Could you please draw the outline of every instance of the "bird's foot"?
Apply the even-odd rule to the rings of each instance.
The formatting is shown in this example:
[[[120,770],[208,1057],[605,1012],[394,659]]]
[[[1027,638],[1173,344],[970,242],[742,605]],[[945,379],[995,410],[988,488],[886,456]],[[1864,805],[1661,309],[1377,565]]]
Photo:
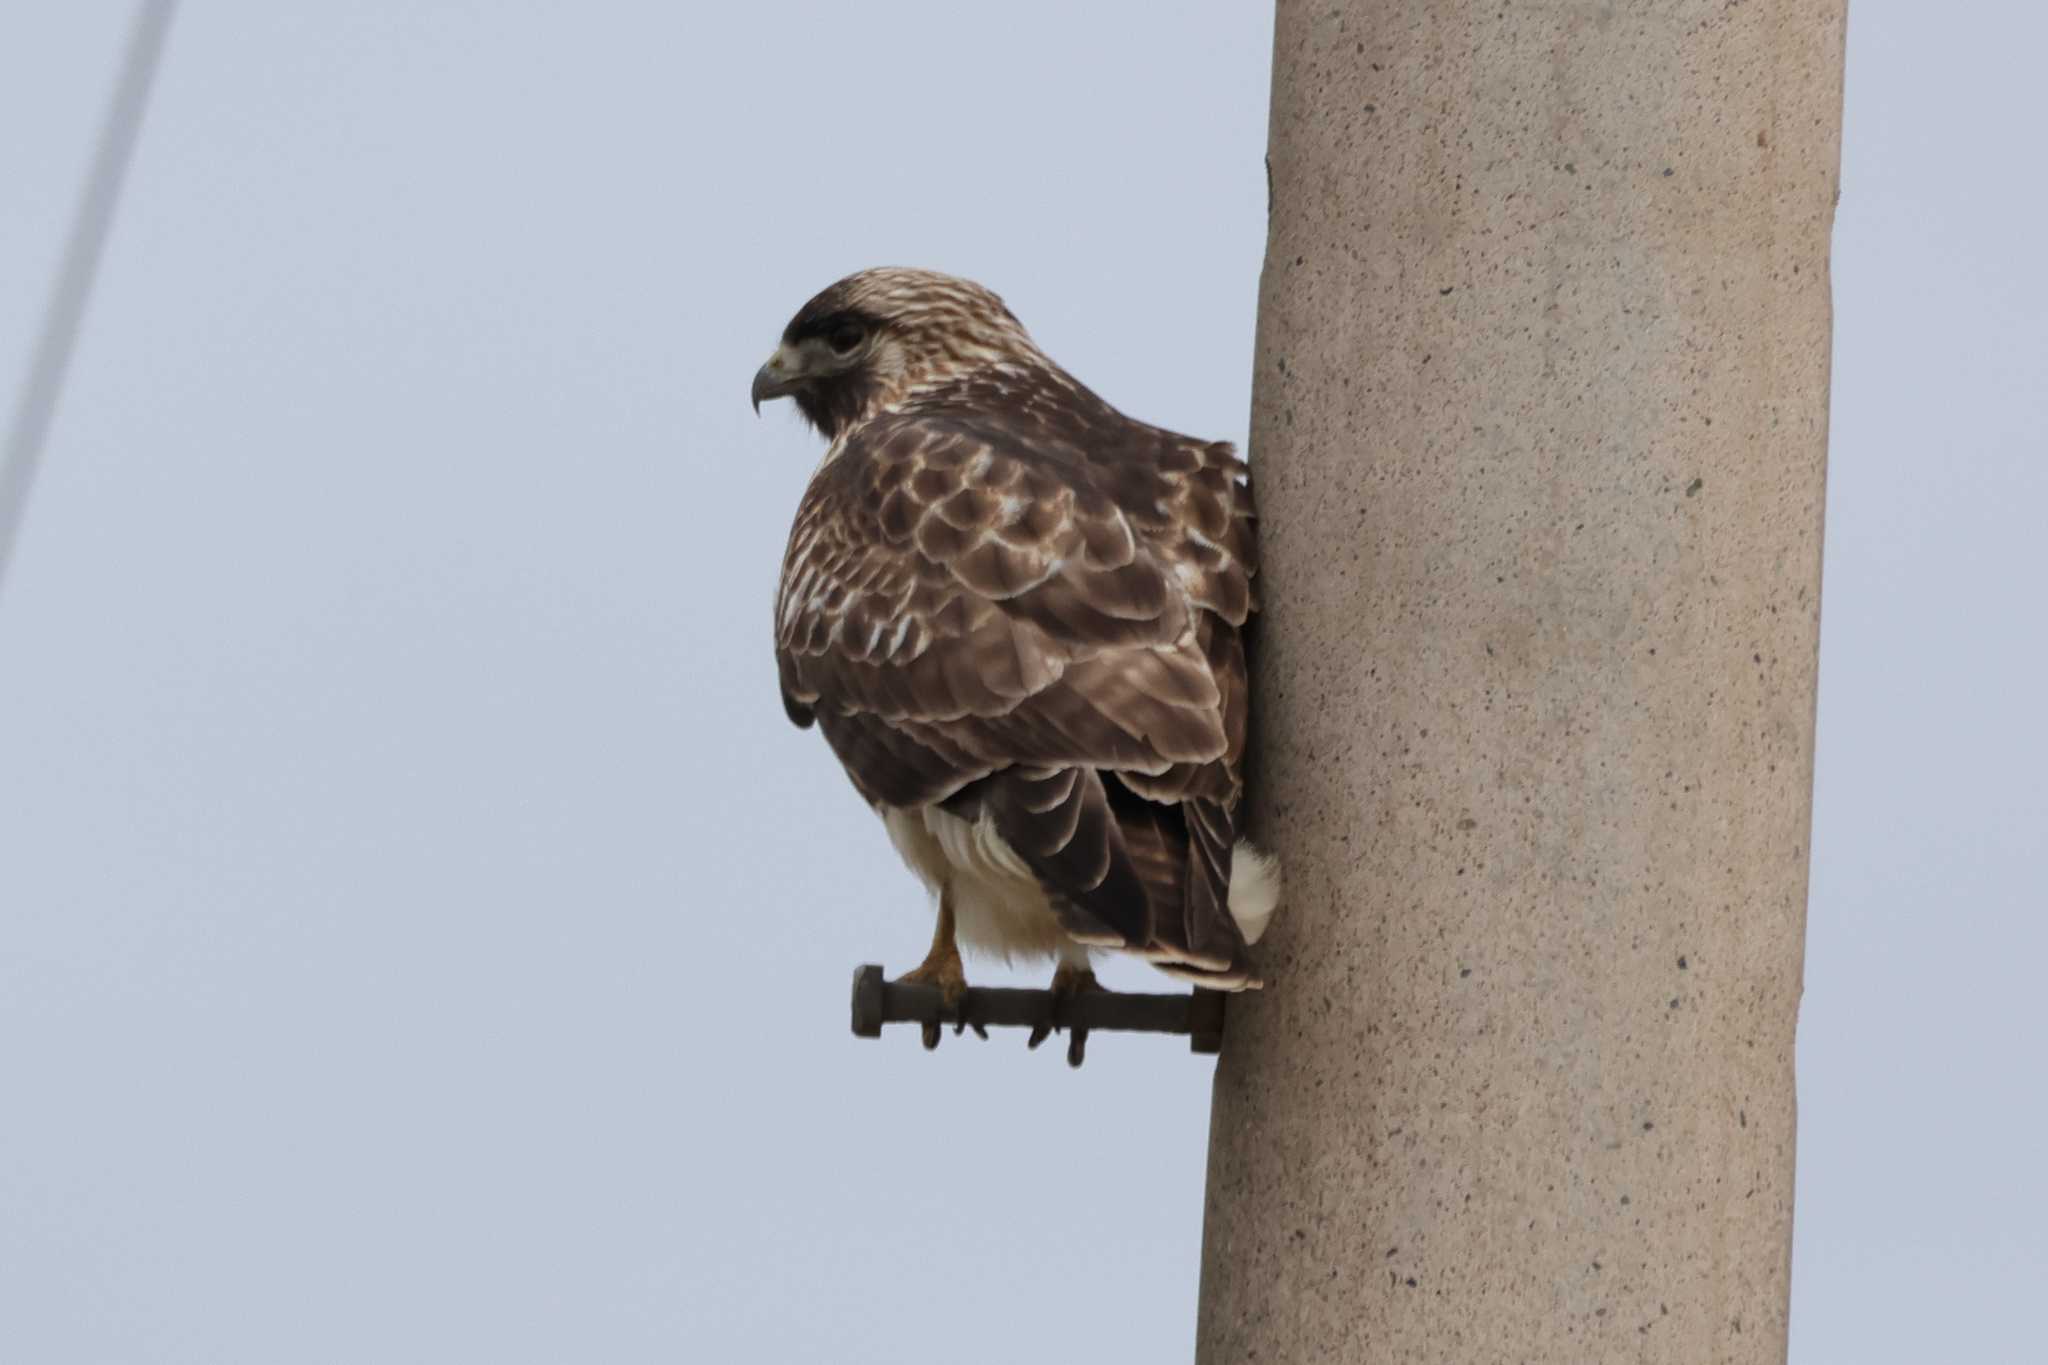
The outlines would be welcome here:
[[[1027,1040],[1027,1047],[1035,1049],[1054,1031],[1062,1027],[1067,1005],[1082,992],[1102,989],[1091,970],[1063,963],[1056,969],[1050,988],[1045,1014],[1033,1028]],[[1072,1068],[1083,1064],[1089,1030],[1081,1025],[1069,1028],[1068,1063]]]
[[[940,990],[942,1006],[940,1018],[926,1021],[922,1025],[922,1042],[927,1050],[937,1048],[944,1018],[952,1017],[956,1036],[970,1026],[984,1040],[987,1036],[985,1026],[973,1017],[967,1002],[967,988],[962,961],[956,949],[949,952],[934,952],[918,967],[898,978],[898,984],[918,984],[934,986]]]

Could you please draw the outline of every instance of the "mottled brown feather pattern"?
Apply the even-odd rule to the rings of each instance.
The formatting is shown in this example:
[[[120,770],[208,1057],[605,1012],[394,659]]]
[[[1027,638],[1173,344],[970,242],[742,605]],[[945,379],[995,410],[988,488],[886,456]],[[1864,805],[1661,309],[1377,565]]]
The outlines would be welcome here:
[[[893,372],[858,376],[858,412],[839,399],[819,402],[835,441],[805,493],[790,537],[776,609],[778,667],[787,710],[801,725],[814,716],[863,797],[886,806],[942,805],[971,819],[986,816],[1042,883],[1071,933],[1199,970],[1245,970],[1245,946],[1226,904],[1241,798],[1247,690],[1242,628],[1254,607],[1255,528],[1246,468],[1227,444],[1196,441],[1125,417],[1047,360],[993,295],[956,281],[970,295],[919,300],[930,286],[907,271],[893,293],[852,279],[805,307],[787,336],[854,311],[923,348]]]

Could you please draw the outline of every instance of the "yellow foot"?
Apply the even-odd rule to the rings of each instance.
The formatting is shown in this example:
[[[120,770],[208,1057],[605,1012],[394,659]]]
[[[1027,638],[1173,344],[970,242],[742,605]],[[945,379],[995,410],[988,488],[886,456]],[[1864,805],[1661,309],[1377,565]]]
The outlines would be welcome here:
[[[988,1038],[985,1026],[970,1016],[966,1003],[967,985],[960,956],[956,950],[949,953],[933,953],[919,966],[898,978],[898,984],[920,984],[938,987],[941,995],[942,1015],[952,1016],[956,1036],[970,1026],[983,1039]],[[926,1050],[935,1049],[940,1039],[941,1020],[930,1020],[922,1024],[922,1039]]]
[[[1061,1027],[1066,1004],[1082,992],[1102,989],[1090,969],[1062,963],[1056,970],[1050,986],[1050,996],[1045,1015],[1034,1027],[1027,1040],[1027,1047],[1035,1049],[1054,1031]],[[1076,1026],[1071,1028],[1067,1058],[1069,1065],[1077,1068],[1083,1064],[1088,1028]]]

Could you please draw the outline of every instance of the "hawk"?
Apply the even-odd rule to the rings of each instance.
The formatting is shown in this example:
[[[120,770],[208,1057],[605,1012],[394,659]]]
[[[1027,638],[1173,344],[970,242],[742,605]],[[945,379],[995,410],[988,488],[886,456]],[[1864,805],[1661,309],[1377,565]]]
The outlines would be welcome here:
[[[887,267],[849,275],[799,309],[752,382],[752,402],[787,396],[829,444],[800,501],[783,563],[775,611],[776,656],[784,708],[798,727],[816,725],[908,864],[938,897],[931,952],[905,979],[937,985],[952,1008],[966,989],[959,947],[1057,963],[1052,998],[1094,987],[1090,950],[1122,950],[1208,988],[1235,990],[1261,985],[1248,955],[1279,899],[1278,867],[1241,838],[1248,689],[1244,629],[1255,604],[1256,536],[1247,467],[1228,444],[1185,437],[1126,417],[1051,361],[995,293],[969,281],[923,270]]]

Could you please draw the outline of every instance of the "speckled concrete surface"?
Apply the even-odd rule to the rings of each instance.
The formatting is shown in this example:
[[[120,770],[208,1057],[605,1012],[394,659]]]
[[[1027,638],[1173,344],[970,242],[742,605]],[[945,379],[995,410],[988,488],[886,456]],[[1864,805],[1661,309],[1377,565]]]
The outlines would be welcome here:
[[[1271,138],[1272,230],[1263,288],[1253,448],[1265,525],[1258,832],[1287,859],[1290,896],[1261,954],[1273,986],[1234,1003],[1216,1085],[1199,1338],[1202,1361],[1783,1361],[1795,1150],[1792,1062],[1807,875],[1830,315],[1827,262],[1839,154],[1842,0],[1636,0],[1635,4],[1323,0],[1279,5]]]

